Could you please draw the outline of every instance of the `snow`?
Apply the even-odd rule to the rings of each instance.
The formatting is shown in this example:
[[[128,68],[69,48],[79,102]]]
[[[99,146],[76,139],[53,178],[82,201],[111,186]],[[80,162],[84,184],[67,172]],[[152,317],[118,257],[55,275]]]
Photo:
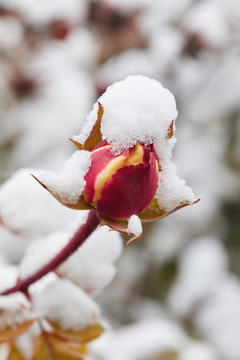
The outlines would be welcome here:
[[[205,237],[197,239],[187,246],[181,255],[180,260],[178,277],[175,284],[171,290],[169,298],[169,303],[172,309],[177,313],[181,315],[185,315],[190,312],[199,302],[205,300],[212,292],[216,283],[220,281],[227,267],[227,261],[225,252],[223,247],[218,239],[210,237]]]
[[[111,281],[115,274],[115,268],[114,263],[118,258],[122,251],[122,241],[120,235],[116,232],[109,232],[107,227],[101,227],[95,231],[79,249],[72,255],[56,270],[59,275],[72,281],[92,295],[98,295]],[[44,239],[34,243],[28,247],[20,265],[20,277],[23,279],[34,273],[52,259],[56,254],[60,252],[70,239],[72,235],[72,231],[67,232],[57,232],[53,233]]]
[[[16,47],[22,41],[23,37],[23,30],[19,22],[14,19],[9,18],[5,19],[1,17],[0,28],[0,47],[6,51],[10,51]]]
[[[67,280],[62,279],[54,281],[47,285],[42,291],[32,295],[34,307],[39,314],[39,316],[44,316],[65,330],[72,330],[76,331],[81,330],[89,326],[93,326],[99,324],[100,320],[100,310],[97,304],[82,290]]]
[[[122,240],[120,236],[117,232],[109,232],[107,227],[102,227],[93,233],[84,244],[64,263],[58,268],[57,273],[71,280],[82,288],[88,293],[95,296],[102,292],[105,287],[110,283],[115,275],[116,271],[114,264],[121,254],[122,250]]]
[[[209,301],[205,302],[200,310],[199,310],[195,319],[195,324],[202,334],[208,338],[221,352],[226,360],[234,360],[239,359],[240,355],[239,332],[240,334],[240,310],[239,306],[240,298],[240,286],[238,278],[231,274],[225,274],[219,282],[215,285]]]
[[[120,151],[133,146],[138,142],[146,144],[152,143],[157,137],[159,142],[165,138],[169,127],[171,123],[177,116],[176,104],[173,95],[157,81],[140,75],[128,76],[125,80],[115,83],[108,87],[106,91],[98,100],[102,105],[104,110],[101,127],[102,137],[114,146],[115,151]],[[81,143],[84,143],[92,128],[97,118],[98,103],[96,102],[88,117],[84,127],[78,138]]]
[[[159,318],[143,321],[123,327],[115,331],[110,331],[92,344],[93,351],[101,355],[101,357],[107,360],[114,359],[118,360],[122,359],[127,360],[134,360],[155,357],[165,351],[177,351],[187,340],[185,334],[179,326],[170,321]]]
[[[31,307],[23,294],[19,293],[14,293],[16,294],[11,294],[7,296],[0,296],[0,310],[1,314],[0,321],[0,330],[4,331],[5,328],[9,327],[13,329],[18,325],[20,325],[32,319],[32,315],[30,311]]]
[[[31,168],[22,168],[15,173],[10,179],[0,186],[0,216],[5,226],[13,232],[12,237],[22,235],[31,238],[31,240],[47,234],[52,231],[61,230],[73,216],[74,211],[63,207],[56,201],[53,201],[52,197],[44,190],[30,174],[33,174],[38,177],[40,170]],[[11,237],[10,233],[7,237]],[[18,246],[15,240],[16,244],[13,246]]]
[[[137,215],[132,215],[128,221],[127,233],[130,234],[138,235],[142,234],[142,226],[141,221]]]
[[[217,360],[219,359],[218,355],[214,349],[210,344],[203,343],[195,341],[195,343],[193,340],[191,344],[184,349],[181,353],[179,357],[179,360]]]
[[[184,28],[191,33],[196,33],[200,34],[209,45],[217,47],[226,44],[228,40],[229,32],[228,25],[226,21],[226,17],[218,3],[213,1],[211,2],[205,0],[198,4],[197,4],[183,17],[182,22]]]
[[[182,202],[184,203],[188,203],[192,204],[195,199],[194,194],[191,188],[187,186],[185,180],[179,178],[176,173],[176,169],[175,165],[171,162],[165,161],[161,166],[162,171],[159,172],[159,184],[157,193],[158,195],[158,203],[161,208],[168,210],[170,210],[178,205]],[[160,163],[161,165],[161,160]]]
[[[62,170],[59,173],[50,171],[45,173],[40,174],[38,178],[42,182],[47,186],[50,191],[57,194],[63,202],[70,204],[76,204],[84,189],[86,183],[84,178],[90,166],[90,153],[86,151],[76,151],[65,163]]]
[[[0,264],[0,292],[1,292],[15,285],[17,281],[18,277],[18,267],[13,265],[4,264]]]
[[[114,0],[105,0],[105,4],[106,3],[112,6],[120,9],[120,11],[125,12],[130,12],[138,10],[141,8],[146,6],[149,5],[150,1],[151,0],[132,0],[131,2],[127,0],[120,0],[122,1]]]
[[[48,22],[55,19],[65,19],[71,21],[78,20],[85,16],[86,8],[87,3],[83,0],[80,2],[76,0],[72,0],[68,1],[68,7],[64,0],[60,0],[40,1],[42,2],[27,0],[22,1],[16,0],[0,0],[4,4],[5,2],[8,7],[18,11],[24,17],[25,21],[29,22],[35,25],[44,25]]]

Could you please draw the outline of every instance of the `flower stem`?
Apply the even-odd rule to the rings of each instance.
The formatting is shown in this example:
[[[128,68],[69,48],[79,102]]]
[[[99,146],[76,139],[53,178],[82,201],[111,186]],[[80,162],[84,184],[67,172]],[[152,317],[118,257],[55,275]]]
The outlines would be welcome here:
[[[68,243],[50,262],[45,265],[35,273],[27,278],[21,281],[21,280],[13,287],[3,291],[0,295],[7,295],[19,291],[26,292],[29,286],[39,280],[44,276],[50,272],[53,271],[60,265],[80,247],[91,234],[99,225],[101,221],[98,216],[96,210],[91,210],[88,215],[86,223],[80,226],[80,227]]]

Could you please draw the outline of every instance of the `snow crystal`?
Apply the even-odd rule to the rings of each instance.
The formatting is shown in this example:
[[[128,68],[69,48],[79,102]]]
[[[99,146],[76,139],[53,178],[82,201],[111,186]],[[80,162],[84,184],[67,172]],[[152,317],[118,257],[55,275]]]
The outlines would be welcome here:
[[[132,215],[128,221],[127,233],[137,235],[142,234],[142,226],[141,221],[137,215]]]
[[[86,183],[84,177],[89,169],[90,163],[90,153],[86,151],[76,151],[69,160],[65,162],[62,170],[58,173],[49,171],[39,175],[39,180],[45,184],[51,192],[58,194],[58,195],[63,202],[67,202],[69,204],[75,204],[78,200],[82,193]]]
[[[79,288],[67,280],[57,280],[47,285],[36,297],[33,293],[33,302],[37,311],[38,311],[40,315],[45,316],[51,321],[57,324],[65,330],[74,330],[76,331],[81,330],[88,326],[93,326],[99,323],[100,319],[100,310],[97,304],[85,293]]]

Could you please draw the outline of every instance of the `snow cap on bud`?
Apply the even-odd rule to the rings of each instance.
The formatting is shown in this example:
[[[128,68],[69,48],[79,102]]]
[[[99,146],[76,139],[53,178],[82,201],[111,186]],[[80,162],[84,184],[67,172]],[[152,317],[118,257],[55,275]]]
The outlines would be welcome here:
[[[94,105],[80,134],[72,139],[82,155],[77,158],[83,158],[84,170],[75,175],[73,169],[79,166],[75,162],[73,167],[65,164],[63,172],[49,176],[42,176],[38,180],[53,196],[63,204],[74,209],[96,209],[103,223],[119,231],[129,234],[128,222],[131,217],[138,215],[141,221],[152,221],[163,217],[183,207],[195,202],[192,190],[185,185],[185,181],[178,178],[174,164],[171,162],[172,150],[176,140],[174,136],[175,126],[174,122],[177,116],[176,104],[173,95],[157,81],[146,77],[138,75],[129,77],[110,86]],[[66,183],[65,179],[69,179],[69,183]],[[73,198],[71,194],[78,194]]]

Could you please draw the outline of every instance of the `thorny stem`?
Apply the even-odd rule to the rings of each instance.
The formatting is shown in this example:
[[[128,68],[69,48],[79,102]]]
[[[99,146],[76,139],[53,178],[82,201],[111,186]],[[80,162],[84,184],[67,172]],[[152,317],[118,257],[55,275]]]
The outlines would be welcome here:
[[[80,227],[68,243],[50,262],[45,265],[34,274],[23,280],[19,282],[13,287],[3,291],[0,295],[7,295],[19,291],[26,292],[29,286],[37,281],[50,272],[53,271],[60,265],[80,247],[91,234],[100,224],[101,221],[98,216],[96,210],[91,210],[88,215],[86,223],[80,226]]]

